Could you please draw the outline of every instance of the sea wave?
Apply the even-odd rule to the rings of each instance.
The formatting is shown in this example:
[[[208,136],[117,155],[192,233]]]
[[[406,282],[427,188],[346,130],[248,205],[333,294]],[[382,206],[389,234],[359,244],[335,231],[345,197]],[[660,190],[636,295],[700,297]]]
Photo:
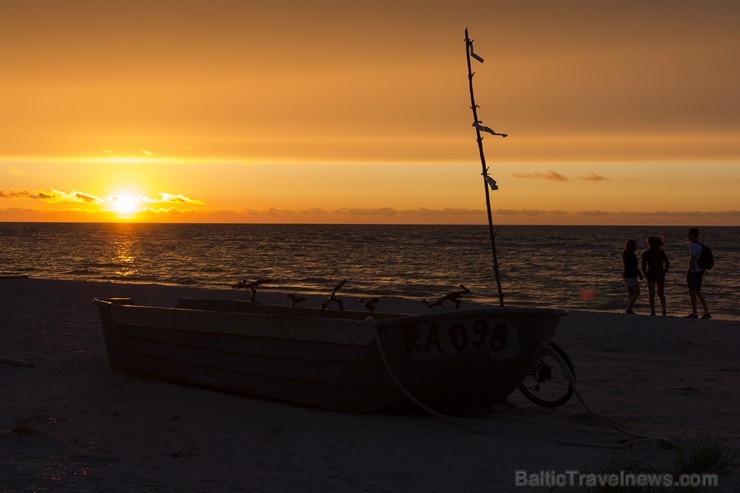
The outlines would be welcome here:
[[[394,296],[432,300],[464,285],[471,291],[463,299],[498,305],[496,281],[492,266],[488,230],[483,226],[223,225],[128,224],[124,226],[95,224],[0,223],[0,275],[32,275],[47,278],[166,284],[226,289],[240,280],[270,279],[261,289],[279,289],[287,292],[328,293],[342,280],[348,280],[340,292],[349,296]],[[501,281],[506,304],[614,311],[622,309],[626,292],[621,277],[621,252],[626,239],[636,239],[641,245],[649,234],[663,234],[667,239],[666,250],[672,264],[665,284],[670,314],[689,312],[684,273],[688,259],[686,228],[662,227],[501,226],[496,234]],[[704,291],[716,318],[740,319],[737,295],[740,290],[740,228],[702,228],[702,238],[713,248],[718,265],[706,275]],[[647,289],[645,285],[636,310],[647,313]]]

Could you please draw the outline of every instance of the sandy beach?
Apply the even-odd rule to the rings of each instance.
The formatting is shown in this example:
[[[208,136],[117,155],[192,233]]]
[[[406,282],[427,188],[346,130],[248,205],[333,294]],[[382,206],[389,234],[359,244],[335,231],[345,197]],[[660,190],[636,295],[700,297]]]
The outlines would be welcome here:
[[[618,457],[633,453],[652,464],[658,474],[671,472],[665,462],[673,450],[664,448],[668,439],[678,446],[711,436],[722,438],[731,450],[740,451],[740,365],[736,350],[740,347],[740,322],[573,311],[562,320],[554,340],[568,352],[575,366],[580,394],[591,409],[638,436],[656,438],[628,446],[624,440],[637,440],[597,421],[575,397],[557,410],[534,406],[517,393],[487,413],[445,421],[426,413],[357,415],[337,413],[140,378],[109,368],[96,308],[90,302],[93,297],[133,297],[138,303],[173,305],[179,297],[244,297],[244,292],[198,290],[193,288],[26,279],[0,279],[0,492],[64,491],[105,492],[157,491],[172,492],[400,491],[443,492],[549,491],[547,487],[515,487],[515,471],[602,472]],[[740,471],[736,468],[719,475],[719,487],[701,491],[740,491]],[[411,311],[422,304],[415,300],[383,300],[382,309]],[[285,293],[260,293],[263,301],[285,300]],[[485,433],[467,432],[456,423]],[[557,491],[583,491],[568,487]]]

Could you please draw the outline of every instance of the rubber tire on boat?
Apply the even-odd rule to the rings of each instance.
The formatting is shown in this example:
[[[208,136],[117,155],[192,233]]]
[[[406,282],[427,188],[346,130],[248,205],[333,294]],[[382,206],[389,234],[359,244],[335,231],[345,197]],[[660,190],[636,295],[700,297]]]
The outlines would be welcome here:
[[[547,354],[539,359],[525,379],[519,384],[519,390],[527,399],[536,404],[544,407],[555,408],[562,405],[569,400],[573,393],[573,386],[562,368],[559,368],[561,364],[558,360],[551,355]],[[558,385],[562,386],[567,381],[567,386],[559,396],[553,399],[549,398],[543,398],[542,395],[538,395],[536,390],[527,386],[527,382],[537,383],[538,378],[540,386],[546,384],[551,386]],[[551,348],[560,356],[567,366],[572,375],[575,376],[573,364],[567,354],[557,345],[553,342],[550,343]],[[551,371],[554,368],[560,369],[559,380],[566,379],[563,381],[550,381],[552,376]],[[533,378],[533,373],[543,368],[543,365],[548,374],[540,377],[534,376]]]

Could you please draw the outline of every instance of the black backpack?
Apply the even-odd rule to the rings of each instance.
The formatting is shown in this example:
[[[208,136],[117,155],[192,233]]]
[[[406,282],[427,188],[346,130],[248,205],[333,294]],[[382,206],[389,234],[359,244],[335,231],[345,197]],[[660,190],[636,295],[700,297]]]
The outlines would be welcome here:
[[[702,243],[697,241],[701,245],[702,249],[700,256],[697,260],[700,268],[707,270],[712,269],[714,265],[714,259],[712,250],[706,245]]]

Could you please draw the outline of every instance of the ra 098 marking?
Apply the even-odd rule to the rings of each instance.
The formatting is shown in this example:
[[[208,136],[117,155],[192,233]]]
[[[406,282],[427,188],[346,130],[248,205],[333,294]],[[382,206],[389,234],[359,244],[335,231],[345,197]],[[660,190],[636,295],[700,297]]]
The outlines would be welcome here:
[[[427,354],[434,353],[443,354],[447,352],[464,352],[470,350],[481,350],[500,351],[506,348],[507,344],[508,328],[506,322],[498,322],[491,328],[485,320],[474,320],[471,326],[458,322],[454,322],[445,328],[432,323],[422,328],[412,324],[408,324],[403,327],[405,347],[407,353],[418,353]]]

